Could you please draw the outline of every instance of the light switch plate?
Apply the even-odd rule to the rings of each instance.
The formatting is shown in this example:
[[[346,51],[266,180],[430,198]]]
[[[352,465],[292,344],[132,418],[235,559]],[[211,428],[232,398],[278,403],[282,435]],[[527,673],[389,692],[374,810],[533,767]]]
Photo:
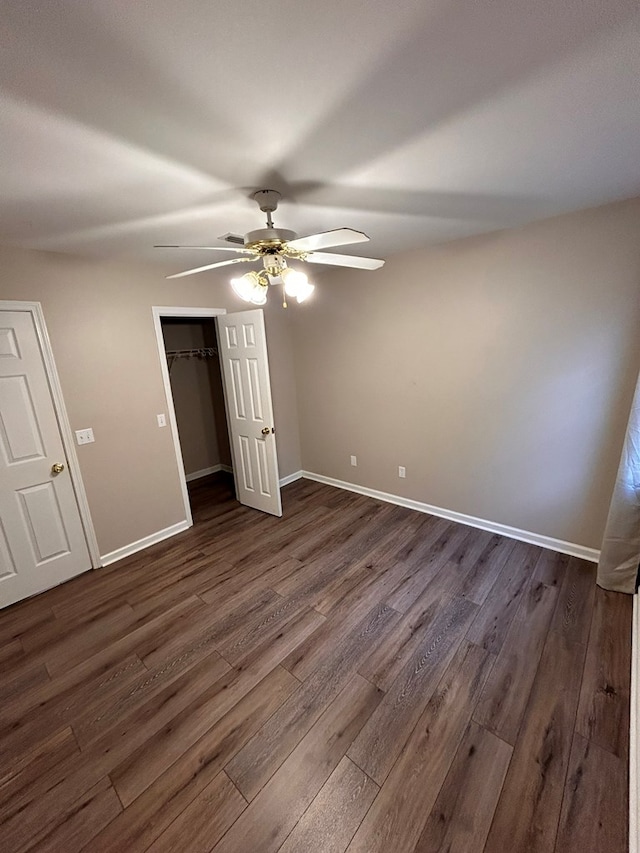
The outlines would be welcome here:
[[[166,417],[164,413],[162,413],[157,415],[157,419],[158,427],[165,427],[166,425]]]
[[[398,476],[401,478],[406,478],[406,468],[403,466],[399,466],[398,471]]]
[[[351,455],[350,460],[350,465],[356,467],[357,465],[357,458],[355,455]]]
[[[92,428],[85,428],[87,429],[76,430],[75,432],[76,438],[78,445],[81,445],[94,442],[95,440]]]

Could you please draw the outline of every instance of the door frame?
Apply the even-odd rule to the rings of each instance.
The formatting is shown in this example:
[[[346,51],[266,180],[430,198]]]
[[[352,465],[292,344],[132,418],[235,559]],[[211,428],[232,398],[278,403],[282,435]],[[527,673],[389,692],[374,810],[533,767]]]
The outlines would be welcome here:
[[[56,417],[67,462],[72,485],[91,562],[91,568],[96,569],[101,567],[102,563],[80,467],[76,452],[72,429],[69,421],[51,344],[46,325],[42,304],[38,302],[6,300],[0,300],[0,311],[26,312],[31,314],[33,321]]]
[[[160,364],[170,425],[185,511],[185,517],[189,527],[193,526],[193,520],[189,498],[186,476],[179,436],[165,348],[161,322],[162,318],[177,318],[209,319],[228,313],[226,308],[209,308],[165,306],[153,306],[152,311]]]

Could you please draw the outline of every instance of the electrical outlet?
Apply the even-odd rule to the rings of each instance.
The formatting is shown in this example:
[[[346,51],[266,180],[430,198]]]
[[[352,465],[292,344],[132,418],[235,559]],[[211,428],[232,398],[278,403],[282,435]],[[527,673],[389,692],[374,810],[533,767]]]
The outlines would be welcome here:
[[[406,468],[403,466],[399,466],[398,471],[398,476],[401,478],[406,478]]]
[[[158,427],[165,427],[166,425],[166,417],[164,413],[157,415],[157,421]]]
[[[92,428],[88,428],[84,429],[75,431],[76,438],[78,445],[81,445],[94,442],[95,440]]]
[[[351,466],[356,467],[357,465],[357,459],[355,455],[351,455],[350,460],[350,462]]]

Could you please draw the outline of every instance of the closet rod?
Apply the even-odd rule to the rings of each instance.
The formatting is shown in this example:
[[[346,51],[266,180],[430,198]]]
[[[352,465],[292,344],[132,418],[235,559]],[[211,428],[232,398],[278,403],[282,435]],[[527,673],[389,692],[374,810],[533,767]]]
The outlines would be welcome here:
[[[218,350],[214,347],[199,347],[195,348],[174,350],[166,350],[166,356],[183,357],[209,357],[218,355]]]
[[[195,348],[174,350],[167,350],[165,353],[168,361],[169,373],[176,359],[185,358],[198,358],[200,359],[218,356],[218,350],[214,347],[199,347]]]

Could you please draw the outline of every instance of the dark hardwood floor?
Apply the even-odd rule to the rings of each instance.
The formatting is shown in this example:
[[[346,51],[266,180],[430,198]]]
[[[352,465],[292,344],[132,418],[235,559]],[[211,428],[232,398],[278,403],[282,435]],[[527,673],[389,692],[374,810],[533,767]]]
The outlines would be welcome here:
[[[88,574],[0,613],[0,849],[9,853],[24,851],[183,851],[187,853],[445,853],[623,853],[627,848],[627,816],[631,598],[597,589],[592,564],[308,481],[299,481],[283,489],[284,517],[278,519],[238,506],[223,475],[192,487],[194,528],[109,568]]]

